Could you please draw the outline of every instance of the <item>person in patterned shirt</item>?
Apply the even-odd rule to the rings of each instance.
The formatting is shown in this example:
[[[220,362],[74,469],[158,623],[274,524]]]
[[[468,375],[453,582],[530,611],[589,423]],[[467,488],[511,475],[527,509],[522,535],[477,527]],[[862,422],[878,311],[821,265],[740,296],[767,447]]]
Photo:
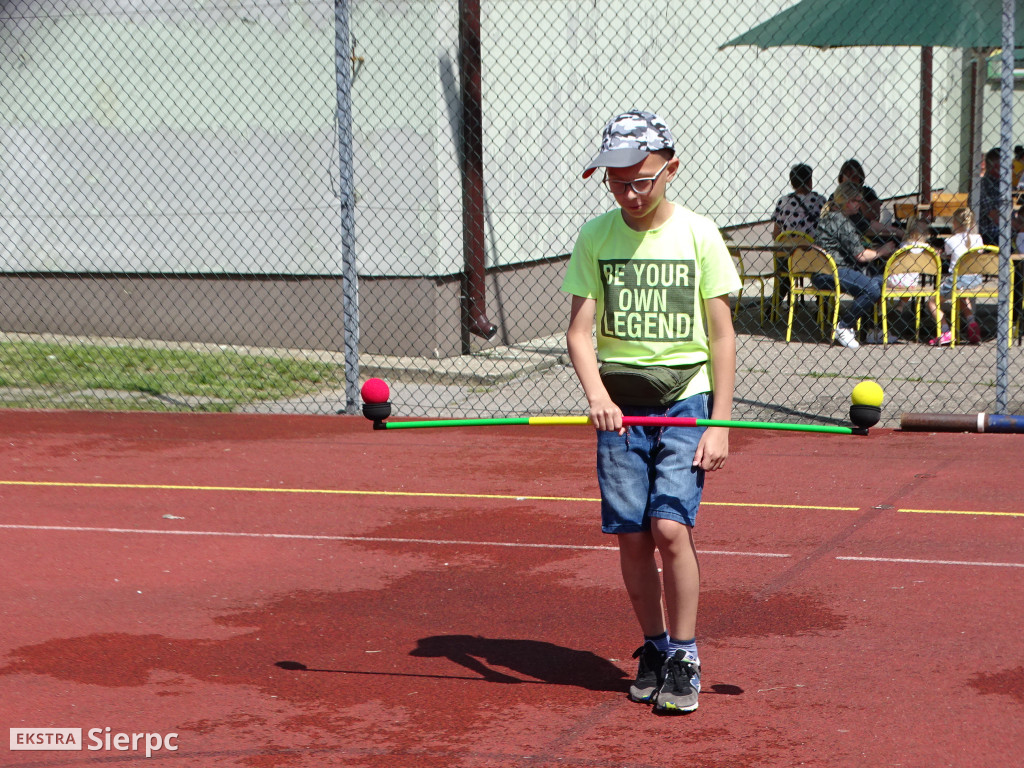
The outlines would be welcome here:
[[[790,170],[790,182],[794,191],[782,197],[778,202],[771,218],[774,224],[773,238],[782,232],[794,230],[804,232],[813,237],[820,212],[826,201],[823,196],[813,191],[812,168],[805,164],[797,164]]]

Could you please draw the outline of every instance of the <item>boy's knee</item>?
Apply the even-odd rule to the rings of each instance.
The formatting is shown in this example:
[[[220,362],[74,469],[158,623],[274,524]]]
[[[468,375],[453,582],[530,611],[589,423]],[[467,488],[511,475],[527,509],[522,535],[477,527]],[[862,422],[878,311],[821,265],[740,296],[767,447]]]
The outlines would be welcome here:
[[[649,531],[621,534],[617,535],[620,558],[626,561],[642,562],[653,556],[655,545],[654,539]]]
[[[692,528],[684,523],[676,520],[663,518],[652,518],[652,532],[654,541],[660,552],[678,553],[692,548]]]

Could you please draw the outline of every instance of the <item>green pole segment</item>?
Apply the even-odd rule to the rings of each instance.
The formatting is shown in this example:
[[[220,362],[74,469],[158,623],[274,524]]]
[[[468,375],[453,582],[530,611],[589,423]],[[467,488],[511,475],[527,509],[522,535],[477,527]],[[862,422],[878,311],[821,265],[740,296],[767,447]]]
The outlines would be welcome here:
[[[399,429],[445,427],[476,426],[496,426],[519,425],[530,425],[529,416],[519,418],[478,418],[411,421],[384,422],[385,429]]]
[[[798,424],[763,422],[703,419],[696,419],[697,426],[715,426],[754,429],[763,429],[840,434],[854,434],[853,428],[849,427],[830,425]]]

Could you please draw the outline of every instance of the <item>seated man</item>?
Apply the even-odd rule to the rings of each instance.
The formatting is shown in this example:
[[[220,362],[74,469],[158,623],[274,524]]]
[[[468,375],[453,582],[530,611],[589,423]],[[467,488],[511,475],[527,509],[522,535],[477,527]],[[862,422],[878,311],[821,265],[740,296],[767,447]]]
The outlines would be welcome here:
[[[840,290],[852,296],[854,301],[841,316],[833,337],[842,346],[853,349],[859,348],[855,329],[858,321],[870,316],[875,305],[880,300],[882,276],[878,274],[871,274],[871,262],[892,255],[896,246],[891,241],[875,250],[864,247],[863,240],[852,220],[860,211],[864,201],[860,186],[850,180],[838,185],[831,201],[824,207],[816,232],[816,244],[831,255],[837,263]],[[817,274],[812,280],[815,286],[825,289],[833,288],[831,275]]]

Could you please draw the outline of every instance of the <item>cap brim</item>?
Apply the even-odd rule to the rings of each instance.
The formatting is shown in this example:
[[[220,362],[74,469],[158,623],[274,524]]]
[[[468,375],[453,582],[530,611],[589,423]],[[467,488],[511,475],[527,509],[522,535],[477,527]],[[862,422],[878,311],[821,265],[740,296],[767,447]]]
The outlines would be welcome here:
[[[621,148],[603,151],[589,163],[583,171],[582,178],[589,178],[598,167],[625,168],[642,163],[652,153],[647,150]]]

